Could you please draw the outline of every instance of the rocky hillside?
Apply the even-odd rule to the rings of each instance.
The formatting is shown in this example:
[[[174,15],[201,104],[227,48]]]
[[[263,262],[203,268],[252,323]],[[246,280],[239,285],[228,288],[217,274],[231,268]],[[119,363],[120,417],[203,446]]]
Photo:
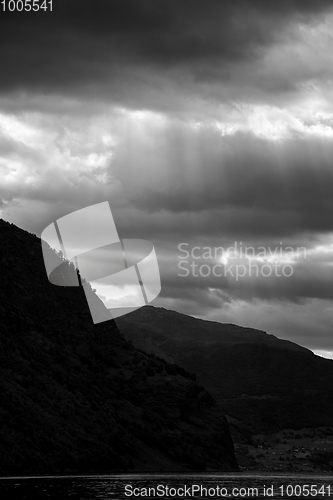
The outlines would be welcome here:
[[[0,264],[1,268],[0,313],[0,474],[11,474],[75,472],[148,471],[214,470],[225,471],[238,470],[227,422],[211,396],[195,379],[191,373],[156,356],[134,348],[122,335],[113,320],[93,326],[82,287],[57,287],[48,282],[44,268],[40,239],[0,219]]]

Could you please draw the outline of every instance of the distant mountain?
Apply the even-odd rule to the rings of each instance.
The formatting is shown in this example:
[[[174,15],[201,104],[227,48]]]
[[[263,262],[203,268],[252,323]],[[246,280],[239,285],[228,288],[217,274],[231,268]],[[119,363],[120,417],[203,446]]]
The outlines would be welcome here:
[[[251,426],[251,432],[268,431],[291,427],[295,428],[331,425],[333,417],[333,361],[316,356],[309,350],[291,342],[279,339],[262,331],[233,325],[201,320],[177,312],[150,306],[146,306],[136,311],[116,320],[120,331],[138,347],[165,357],[169,362],[178,364],[198,375],[198,379],[222,405],[228,415]]]
[[[97,325],[93,325],[82,287],[56,287],[48,282],[44,268],[40,239],[0,219],[0,266],[1,270],[0,309],[0,474],[12,474],[74,472],[106,472],[130,470],[154,471],[206,470],[229,471],[238,469],[227,422],[211,395],[197,383],[189,371],[168,363],[159,357],[134,348],[122,335],[112,320]],[[64,264],[67,273],[76,272],[68,264]]]

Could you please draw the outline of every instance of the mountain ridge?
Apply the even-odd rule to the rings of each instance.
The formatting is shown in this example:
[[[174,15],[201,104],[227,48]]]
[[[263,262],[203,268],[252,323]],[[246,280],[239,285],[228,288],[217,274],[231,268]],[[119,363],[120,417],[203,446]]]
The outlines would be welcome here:
[[[228,425],[224,415],[210,394],[194,380],[194,376],[182,368],[169,365],[164,359],[134,348],[119,331],[113,319],[94,326],[82,287],[65,287],[52,285],[48,280],[45,271],[40,238],[0,219],[0,260],[2,283],[0,292],[0,474],[41,474],[137,471],[184,471],[189,470],[238,471]],[[64,262],[63,266],[68,274],[76,272],[73,267]]]
[[[133,313],[141,324],[145,323],[144,319],[147,314],[147,320],[150,319],[149,311],[154,311],[154,326],[155,332],[158,328],[155,317],[162,316],[164,320],[173,317],[180,326],[181,324],[180,318],[184,318],[188,327],[196,323],[201,325],[207,325],[208,329],[205,330],[205,334],[211,335],[211,340],[216,340],[222,342],[232,341],[234,344],[236,339],[236,334],[247,334],[248,336],[239,337],[238,340],[243,342],[250,341],[254,341],[252,335],[261,340],[266,338],[270,342],[274,342],[276,347],[288,349],[293,349],[301,352],[305,352],[314,355],[312,351],[292,341],[280,338],[263,330],[260,330],[255,328],[237,325],[237,324],[214,321],[199,318],[166,308],[146,305]],[[190,335],[193,340],[193,329]],[[181,332],[182,336],[186,335],[186,332]],[[171,333],[175,337],[175,330]],[[226,334],[229,334],[229,338],[226,338]],[[220,335],[224,334],[224,338]],[[218,331],[212,331],[213,329]]]
[[[333,361],[315,355],[312,351],[293,343],[253,329],[198,319],[168,310],[146,306],[116,321],[121,332],[137,346],[165,357],[170,362],[179,364],[189,371],[197,373],[199,381],[212,392],[213,396],[224,403],[245,395],[252,397],[276,397],[285,401],[287,397],[299,402],[310,395],[316,398],[322,397],[325,393],[329,394],[333,385]],[[324,411],[319,420],[325,422],[333,416],[333,404],[320,405]],[[300,422],[306,421],[306,416],[312,415],[314,419],[318,417],[313,407],[310,413],[299,414]],[[236,411],[230,414],[237,419],[240,415]],[[295,420],[291,417],[287,423],[296,425]],[[256,412],[257,422],[260,428],[260,415]],[[286,421],[286,416],[280,415],[281,420]]]
[[[197,374],[198,379],[212,394],[226,413],[235,445],[239,464],[249,470],[312,472],[316,470],[332,471],[333,444],[333,361],[317,356],[311,351],[298,345],[252,329],[202,320],[164,309],[146,306],[139,310],[116,320],[120,330],[137,347],[156,354]],[[327,443],[315,445],[315,439],[319,443],[324,435]],[[300,459],[298,452],[302,435],[302,454]]]

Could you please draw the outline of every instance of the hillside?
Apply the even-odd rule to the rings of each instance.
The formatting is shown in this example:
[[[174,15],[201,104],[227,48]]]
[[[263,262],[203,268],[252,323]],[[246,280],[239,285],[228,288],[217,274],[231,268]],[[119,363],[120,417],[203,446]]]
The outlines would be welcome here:
[[[320,393],[331,388],[333,379],[333,362],[316,356],[309,350],[289,341],[279,339],[262,331],[230,324],[206,321],[161,308],[146,306],[139,310],[116,320],[121,331],[137,345],[165,357],[171,362],[175,362],[198,374],[201,382],[208,387],[219,397],[233,397],[245,394],[251,395],[282,394],[297,394],[300,390],[311,393],[316,392]]]
[[[57,287],[48,282],[44,268],[40,239],[0,219],[0,256],[1,276],[0,299],[0,474],[40,474],[71,472],[154,471],[206,470],[223,471],[238,470],[226,419],[208,392],[194,380],[194,376],[186,370],[170,365],[163,359],[136,349],[126,340],[112,320],[93,326],[82,287]],[[67,273],[76,272],[68,266]]]
[[[291,342],[279,339],[262,331],[233,325],[201,320],[161,308],[148,306],[116,320],[119,328],[136,346],[164,357],[171,363],[176,363],[197,374],[199,380],[213,395],[227,414],[236,448],[242,449],[242,444],[253,445],[256,441],[253,436],[265,434],[281,440],[279,433],[285,429],[317,429],[324,426],[323,436],[328,435],[331,441],[333,414],[333,361],[316,356],[311,351]],[[310,439],[306,446],[313,450],[313,443]],[[305,435],[310,433],[304,430]]]

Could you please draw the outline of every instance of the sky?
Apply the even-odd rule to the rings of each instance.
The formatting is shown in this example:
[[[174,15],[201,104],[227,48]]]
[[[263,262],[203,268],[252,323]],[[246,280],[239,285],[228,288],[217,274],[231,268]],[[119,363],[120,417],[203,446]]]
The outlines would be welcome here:
[[[155,247],[161,275],[162,290],[154,304],[206,319],[254,327],[305,346],[323,356],[333,358],[333,9],[332,0],[206,0],[53,0],[52,12],[0,12],[0,216],[40,236],[44,228],[59,217],[93,204],[109,201],[120,238],[139,238],[151,241]]]

